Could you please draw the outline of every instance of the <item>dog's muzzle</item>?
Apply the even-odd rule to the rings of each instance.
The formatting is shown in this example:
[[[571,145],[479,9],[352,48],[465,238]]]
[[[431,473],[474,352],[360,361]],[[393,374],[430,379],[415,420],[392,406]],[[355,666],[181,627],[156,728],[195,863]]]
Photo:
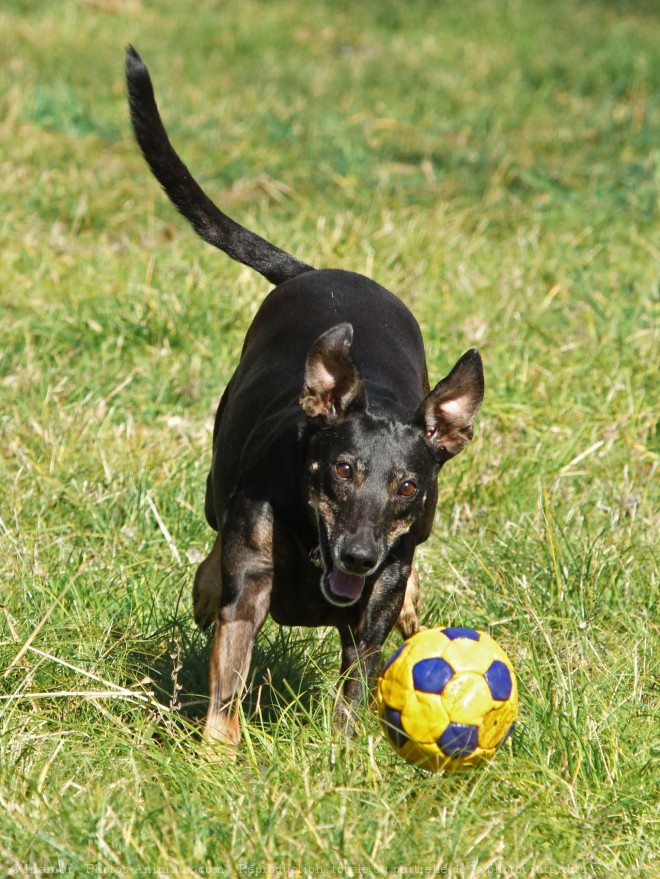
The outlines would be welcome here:
[[[332,569],[327,574],[327,582],[332,595],[337,598],[345,600],[348,603],[352,603],[360,597],[365,584],[365,577],[355,574],[345,572],[333,565]]]
[[[312,563],[323,572],[321,578],[321,589],[325,597],[330,603],[340,606],[348,606],[356,602],[360,597],[364,588],[366,577],[357,574],[349,573],[339,568],[332,562],[329,571],[324,562],[320,545],[310,551],[309,558]]]

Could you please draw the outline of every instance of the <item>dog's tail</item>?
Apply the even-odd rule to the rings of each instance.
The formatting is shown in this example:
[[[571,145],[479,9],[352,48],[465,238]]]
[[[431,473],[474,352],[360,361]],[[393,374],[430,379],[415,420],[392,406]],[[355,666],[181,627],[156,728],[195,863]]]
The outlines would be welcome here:
[[[219,210],[198,185],[174,149],[170,142],[159,114],[148,69],[136,51],[129,45],[126,56],[126,73],[131,119],[137,142],[153,173],[177,209],[192,225],[195,230],[204,240],[225,252],[232,258],[254,269],[276,285],[313,268],[243,227]]]

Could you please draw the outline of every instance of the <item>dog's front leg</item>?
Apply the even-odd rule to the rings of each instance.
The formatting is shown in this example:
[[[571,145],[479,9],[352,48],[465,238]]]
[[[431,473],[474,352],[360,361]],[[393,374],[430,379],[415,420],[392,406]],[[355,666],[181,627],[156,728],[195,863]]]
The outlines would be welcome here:
[[[272,554],[272,521],[270,515],[261,510],[258,515],[237,516],[229,534],[223,534],[222,579],[222,594],[212,642],[209,675],[209,706],[204,732],[205,739],[226,744],[236,744],[240,737],[238,719],[239,701],[247,681],[255,638],[269,611],[273,577]]]
[[[411,566],[399,561],[395,561],[382,571],[374,585],[368,601],[354,623],[339,628],[342,647],[341,672],[343,683],[341,693],[336,704],[335,721],[340,728],[351,731],[357,709],[370,689],[379,666],[382,646],[400,616],[404,603],[407,582],[412,570]]]
[[[356,633],[352,627],[339,630],[342,644],[341,673],[343,683],[336,702],[333,722],[339,732],[351,735],[355,732],[355,723],[359,708],[363,702],[365,694],[370,688],[378,667],[382,645],[370,640],[358,640]]]

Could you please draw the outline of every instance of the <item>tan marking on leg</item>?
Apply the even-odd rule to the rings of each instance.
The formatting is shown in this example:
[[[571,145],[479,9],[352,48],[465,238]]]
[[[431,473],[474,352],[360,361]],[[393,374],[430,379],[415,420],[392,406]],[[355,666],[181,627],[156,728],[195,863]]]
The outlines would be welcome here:
[[[403,607],[396,623],[396,627],[405,640],[410,637],[420,630],[417,612],[420,602],[419,576],[416,567],[413,566],[407,581]]]
[[[217,620],[211,651],[209,675],[209,704],[204,733],[205,740],[233,745],[237,744],[240,738],[238,719],[238,707],[241,694],[245,686],[250,664],[256,628],[252,622],[242,621],[225,621]]]
[[[208,742],[235,745],[240,739],[239,718],[240,699],[247,682],[255,638],[269,612],[273,577],[273,516],[271,508],[265,503],[259,506],[242,498],[243,507],[233,511],[235,530],[227,529],[222,535],[223,553],[221,574],[219,539],[198,573],[197,594],[207,602],[202,609],[208,613],[210,603],[214,613],[215,624],[211,648],[209,671],[209,702],[203,738]],[[224,579],[224,589],[218,588]]]
[[[196,573],[193,589],[193,604],[195,623],[202,629],[208,628],[216,619],[220,605],[221,591],[220,540],[219,534],[210,553],[204,561],[200,564]]]

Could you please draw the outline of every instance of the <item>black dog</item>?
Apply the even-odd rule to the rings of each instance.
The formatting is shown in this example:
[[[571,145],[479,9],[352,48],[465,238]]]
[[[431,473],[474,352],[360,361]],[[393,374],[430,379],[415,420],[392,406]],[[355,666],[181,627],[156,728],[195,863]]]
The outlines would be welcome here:
[[[473,349],[464,354],[448,375],[430,391],[420,329],[412,314],[396,296],[364,276],[340,270],[316,270],[235,223],[208,199],[173,149],[160,119],[147,67],[129,46],[126,67],[132,124],[144,158],[174,204],[202,238],[278,285],[266,297],[248,331],[239,364],[222,397],[215,421],[212,465],[207,484],[205,512],[210,526],[218,532],[214,547],[197,572],[193,593],[195,619],[202,628],[215,623],[210,663],[210,700],[204,736],[229,743],[239,741],[237,703],[248,674],[254,639],[269,612],[280,625],[335,626],[341,637],[343,691],[337,707],[345,722],[376,669],[383,642],[396,622],[405,638],[417,631],[418,584],[413,562],[415,547],[429,537],[437,500],[437,476],[441,466],[469,443],[484,391],[481,356]]]

